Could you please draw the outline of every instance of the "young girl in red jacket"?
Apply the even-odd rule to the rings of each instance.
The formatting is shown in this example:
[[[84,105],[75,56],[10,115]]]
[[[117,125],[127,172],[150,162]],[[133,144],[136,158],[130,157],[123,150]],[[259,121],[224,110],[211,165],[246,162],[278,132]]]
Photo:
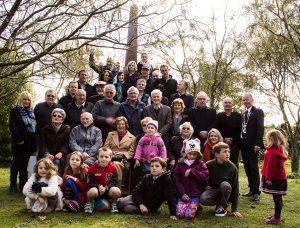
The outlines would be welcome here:
[[[84,163],[83,164],[84,159],[81,152],[75,151],[68,156],[68,164],[65,172],[63,178],[63,183],[61,184],[61,188],[64,196],[63,200],[65,209],[76,212],[80,211],[85,204],[87,199],[86,195],[87,193],[87,172],[88,170]]]
[[[275,214],[271,216],[265,217],[265,222],[269,224],[281,224],[281,213],[283,202],[282,195],[285,195],[287,190],[287,178],[284,163],[287,159],[288,155],[285,149],[286,144],[286,140],[284,136],[280,131],[274,129],[267,132],[267,149],[264,154],[264,161],[261,173],[262,173],[262,191],[268,194],[272,194],[274,202],[275,208]]]

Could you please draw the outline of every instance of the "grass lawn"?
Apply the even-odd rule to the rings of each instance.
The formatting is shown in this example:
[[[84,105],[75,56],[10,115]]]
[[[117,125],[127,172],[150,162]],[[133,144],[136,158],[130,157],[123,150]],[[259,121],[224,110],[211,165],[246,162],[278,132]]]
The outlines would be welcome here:
[[[169,218],[167,205],[163,205],[159,212],[156,214],[145,216],[138,215],[112,214],[108,212],[97,212],[92,215],[88,215],[81,213],[58,212],[47,214],[39,214],[28,213],[25,208],[24,196],[20,193],[11,193],[8,191],[9,181],[9,168],[0,168],[0,227],[92,227],[182,227],[201,227],[205,226],[214,227],[266,227],[271,226],[264,223],[263,218],[274,213],[272,196],[262,193],[260,203],[252,203],[249,198],[243,197],[239,197],[239,210],[244,217],[238,219],[231,216],[221,217],[215,217],[213,211],[214,207],[204,207],[203,213],[199,215],[192,221],[171,221]],[[300,221],[299,217],[300,207],[300,190],[299,179],[292,179],[288,181],[288,195],[284,197],[284,205],[282,215],[284,220],[281,227],[300,227]],[[247,184],[242,164],[240,170],[240,192],[247,192]],[[289,163],[287,169],[290,170]]]

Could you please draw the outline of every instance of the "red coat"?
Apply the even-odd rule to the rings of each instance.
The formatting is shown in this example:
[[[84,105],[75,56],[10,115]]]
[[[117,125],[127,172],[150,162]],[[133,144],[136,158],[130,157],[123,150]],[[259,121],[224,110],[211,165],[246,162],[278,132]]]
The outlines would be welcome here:
[[[284,153],[282,147],[278,148],[267,148],[267,149],[264,154],[264,161],[261,173],[266,179],[266,180],[279,179],[285,179],[287,178],[284,163],[287,159],[287,157]]]

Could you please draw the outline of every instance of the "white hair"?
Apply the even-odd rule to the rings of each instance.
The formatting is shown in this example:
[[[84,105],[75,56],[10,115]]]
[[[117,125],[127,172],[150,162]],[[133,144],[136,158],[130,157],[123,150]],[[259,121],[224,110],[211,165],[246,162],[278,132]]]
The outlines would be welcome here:
[[[151,97],[155,95],[157,95],[162,96],[162,92],[158,89],[154,89],[151,93]]]
[[[130,92],[136,92],[134,93],[139,94],[139,92],[137,88],[133,86],[131,86],[127,91],[128,96]]]

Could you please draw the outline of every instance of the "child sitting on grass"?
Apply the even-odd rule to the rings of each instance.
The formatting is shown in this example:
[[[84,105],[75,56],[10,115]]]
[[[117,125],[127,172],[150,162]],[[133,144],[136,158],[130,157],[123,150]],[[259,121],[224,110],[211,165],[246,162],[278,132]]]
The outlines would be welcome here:
[[[69,211],[77,212],[81,210],[83,206],[86,202],[87,190],[87,168],[84,163],[84,158],[81,152],[75,151],[68,156],[68,164],[65,172],[63,178],[63,183],[61,184],[61,188],[63,192],[64,196],[63,200],[65,209]]]
[[[25,200],[27,207],[27,211],[38,212],[51,212],[55,210],[61,210],[63,206],[62,199],[62,193],[60,190],[59,186],[61,179],[57,174],[57,168],[49,158],[43,158],[38,161],[34,167],[34,172],[23,188],[23,193],[26,197]]]
[[[237,211],[238,199],[239,192],[238,189],[238,171],[235,165],[229,160],[230,156],[230,152],[229,145],[222,142],[220,142],[213,147],[213,151],[216,158],[207,162],[206,165],[208,169],[209,173],[208,186],[202,194],[200,198],[200,203],[203,205],[207,205],[212,206],[216,205],[215,216],[225,216],[227,213],[228,202],[231,201],[232,203],[232,212],[235,217],[241,217],[241,214]]]
[[[177,220],[176,215],[176,206],[174,200],[174,196],[175,190],[173,186],[172,180],[170,176],[170,172],[166,172],[166,163],[161,157],[156,157],[151,159],[150,166],[150,170],[151,174],[145,175],[141,181],[133,190],[132,194],[124,198],[120,198],[117,202],[118,207],[120,211],[124,211],[126,213],[138,213],[147,214],[155,211],[159,209],[163,202],[166,200],[168,204],[170,216],[171,220]]]
[[[197,139],[194,140],[193,139],[184,141],[185,153],[186,158],[182,162],[178,162],[174,170],[173,175],[179,197],[177,205],[176,214],[177,218],[194,219],[199,203],[199,198],[202,192],[206,185],[208,178],[208,170],[205,164],[202,160],[202,155],[200,151],[200,141]]]
[[[92,213],[94,208],[93,201],[112,199],[111,208],[111,213],[117,213],[118,211],[116,204],[116,200],[121,196],[121,191],[118,187],[118,180],[117,169],[115,165],[111,162],[112,156],[112,151],[109,149],[101,148],[98,152],[98,160],[90,168],[89,167],[87,185],[88,183],[87,202],[84,208],[84,213]]]

